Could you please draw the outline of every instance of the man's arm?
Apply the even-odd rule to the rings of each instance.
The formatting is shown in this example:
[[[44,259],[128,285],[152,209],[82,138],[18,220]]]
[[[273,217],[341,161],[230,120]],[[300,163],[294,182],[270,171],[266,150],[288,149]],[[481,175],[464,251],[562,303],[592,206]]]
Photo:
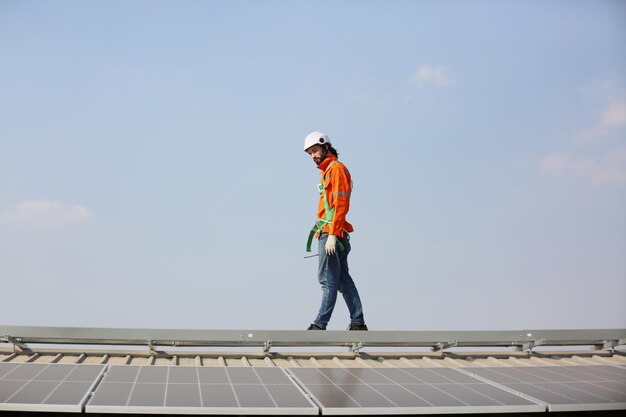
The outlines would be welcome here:
[[[330,205],[335,209],[333,220],[329,227],[329,235],[341,236],[344,229],[346,216],[349,210],[351,190],[351,183],[350,176],[344,165],[339,165],[330,169],[330,181],[332,185],[328,196]]]

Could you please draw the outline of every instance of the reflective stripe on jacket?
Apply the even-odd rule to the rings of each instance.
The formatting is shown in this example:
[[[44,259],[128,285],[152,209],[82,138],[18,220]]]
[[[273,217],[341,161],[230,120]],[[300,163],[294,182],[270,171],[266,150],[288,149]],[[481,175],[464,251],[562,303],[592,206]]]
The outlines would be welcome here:
[[[324,226],[323,232],[342,237],[345,232],[353,232],[353,226],[345,219],[349,209],[352,186],[351,176],[347,168],[332,155],[329,155],[318,167],[322,172],[322,176],[321,181],[324,185],[324,192],[326,193],[330,208],[335,208],[334,215],[332,222]],[[317,217],[319,219],[325,218],[325,211],[323,195],[320,195]]]

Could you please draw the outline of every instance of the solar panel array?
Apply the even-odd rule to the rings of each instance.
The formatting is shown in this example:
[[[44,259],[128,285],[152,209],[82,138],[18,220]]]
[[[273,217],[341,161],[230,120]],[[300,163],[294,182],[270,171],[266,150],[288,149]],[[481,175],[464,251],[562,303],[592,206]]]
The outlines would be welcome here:
[[[16,363],[0,363],[0,410],[33,411],[81,412],[90,392],[105,369],[105,365],[48,364]]]
[[[86,406],[86,412],[162,413],[179,414],[195,413],[216,414],[292,414],[317,415],[319,410],[292,381],[281,368],[255,367],[196,367],[160,366],[112,366]]]
[[[626,367],[609,365],[585,366],[474,367],[457,368],[435,367],[391,368],[300,368],[151,366],[66,364],[0,363],[0,410],[117,413],[218,414],[291,414],[312,415],[355,414],[486,413],[605,410],[626,410]]]
[[[404,414],[518,412],[545,412],[545,406],[499,388],[452,368],[289,368],[289,370],[313,397],[325,415],[342,414]]]
[[[549,411],[574,411],[620,409],[626,409],[626,368],[617,366],[563,366],[515,367],[463,368],[466,372],[485,378],[499,385],[534,398],[547,404]]]

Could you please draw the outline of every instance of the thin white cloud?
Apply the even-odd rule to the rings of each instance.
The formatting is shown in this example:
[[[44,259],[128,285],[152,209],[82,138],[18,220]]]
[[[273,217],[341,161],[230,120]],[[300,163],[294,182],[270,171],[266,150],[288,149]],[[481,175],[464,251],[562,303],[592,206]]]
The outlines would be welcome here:
[[[539,168],[544,174],[557,175],[566,175],[586,179],[596,184],[613,184],[622,185],[626,184],[626,146],[623,140],[626,123],[626,91],[621,80],[615,79],[595,80],[580,90],[582,95],[586,97],[592,102],[599,105],[600,110],[596,117],[596,122],[588,129],[575,133],[573,145],[577,144],[576,148],[555,153],[543,157],[539,162]],[[616,139],[622,139],[617,146],[615,145]],[[584,148],[584,154],[579,153]]]
[[[606,81],[602,83],[596,83],[592,86],[584,90],[583,93],[589,95],[600,96],[604,102],[601,112],[596,122],[591,128],[581,131],[576,134],[576,139],[580,142],[589,144],[600,142],[608,136],[619,131],[626,126],[626,91],[618,87],[616,82]]]
[[[587,157],[575,156],[568,153],[557,153],[549,155],[543,158],[540,165],[543,172],[548,174],[561,175],[573,175],[579,177],[588,179],[599,184],[616,184],[621,185],[626,184],[626,146],[610,150],[601,157]]]
[[[427,87],[432,86],[448,87],[454,84],[455,80],[449,72],[448,69],[443,66],[435,66],[426,64],[419,67],[410,77],[410,82],[412,86],[418,90],[421,90]]]
[[[12,225],[39,227],[57,227],[69,225],[82,222],[94,217],[94,212],[85,207],[80,205],[65,205],[60,202],[51,200],[28,200],[17,203],[13,208],[0,213],[0,222]]]
[[[601,124],[610,128],[617,128],[621,127],[626,126],[626,94],[621,97],[617,97],[610,100],[602,115]]]

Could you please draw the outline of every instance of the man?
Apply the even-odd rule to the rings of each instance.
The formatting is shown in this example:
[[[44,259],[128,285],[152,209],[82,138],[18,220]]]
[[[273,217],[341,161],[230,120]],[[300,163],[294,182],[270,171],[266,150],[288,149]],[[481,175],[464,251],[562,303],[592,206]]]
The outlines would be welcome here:
[[[318,250],[319,256],[318,279],[323,291],[320,309],[316,319],[307,330],[325,330],[330,319],[337,299],[337,291],[341,292],[350,312],[351,323],[348,330],[368,330],[364,320],[361,301],[356,287],[349,273],[347,257],[351,249],[348,233],[353,231],[353,227],[346,219],[346,215],[349,209],[350,197],[352,186],[351,176],[347,168],[338,159],[338,153],[331,143],[327,135],[321,132],[315,131],[306,137],[304,143],[304,149],[311,157],[322,173],[321,182],[318,186],[321,195],[318,207],[318,220],[310,233],[306,251],[311,251],[312,236],[319,237]]]

